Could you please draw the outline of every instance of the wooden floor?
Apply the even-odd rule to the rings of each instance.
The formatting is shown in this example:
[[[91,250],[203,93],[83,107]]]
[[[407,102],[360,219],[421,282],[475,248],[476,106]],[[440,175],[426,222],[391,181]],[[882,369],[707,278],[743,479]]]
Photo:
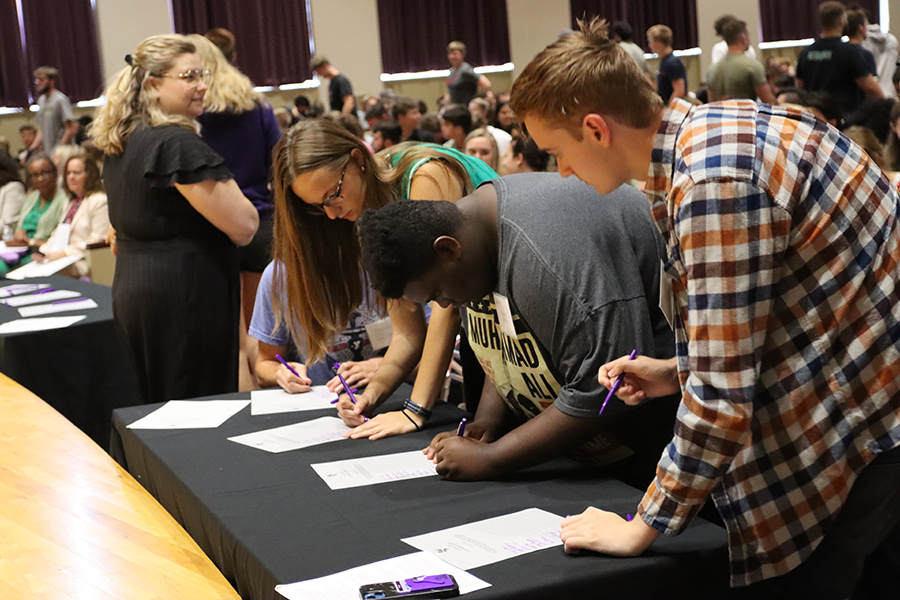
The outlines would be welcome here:
[[[0,373],[0,598],[39,600],[58,600],[69,598],[108,600],[238,599],[238,595],[186,532],[136,481],[91,440],[40,399]]]

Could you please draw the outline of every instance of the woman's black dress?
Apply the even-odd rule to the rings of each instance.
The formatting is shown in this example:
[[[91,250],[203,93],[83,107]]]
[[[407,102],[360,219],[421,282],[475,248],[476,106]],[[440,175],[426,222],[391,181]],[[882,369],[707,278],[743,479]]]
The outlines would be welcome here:
[[[239,293],[240,288],[237,249],[230,239],[198,213],[173,185],[233,178],[221,158],[193,132],[178,125],[136,129],[129,137],[122,154],[106,157],[103,175],[107,193],[111,223],[116,230],[118,248],[113,291],[113,311],[116,325],[133,357],[146,404],[237,391]]]

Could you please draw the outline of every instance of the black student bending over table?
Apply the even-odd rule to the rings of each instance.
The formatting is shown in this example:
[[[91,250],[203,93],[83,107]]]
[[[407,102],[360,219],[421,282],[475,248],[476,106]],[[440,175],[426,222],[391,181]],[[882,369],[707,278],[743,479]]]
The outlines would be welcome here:
[[[66,328],[20,333],[0,334],[0,371],[44,400],[106,450],[110,437],[110,420],[113,409],[135,403],[139,398],[136,375],[115,329],[112,316],[110,288],[64,276],[53,276],[44,278],[33,278],[20,281],[0,280],[0,286],[19,284],[47,284],[57,290],[71,290],[95,301],[98,307],[88,310],[57,313],[46,316],[85,315],[84,319]],[[18,309],[0,303],[0,324],[21,318]]]
[[[592,502],[623,514],[634,511],[642,493],[618,481],[598,477],[596,472],[567,459],[559,459],[497,481],[455,483],[431,477],[332,491],[309,464],[423,449],[436,432],[454,428],[463,413],[449,404],[438,405],[428,427],[419,432],[378,441],[346,440],[275,454],[227,441],[228,437],[304,421],[334,413],[322,411],[251,416],[249,406],[216,429],[170,430],[131,430],[126,426],[160,406],[148,405],[119,409],[114,414],[113,455],[173,514],[245,598],[274,600],[276,585],[318,577],[368,563],[417,551],[400,539],[534,507],[565,516]],[[625,559],[595,555],[567,556],[559,546],[471,570],[493,586],[470,594],[473,600],[508,598],[659,598],[721,598],[727,595],[725,530],[701,520],[680,537],[662,540],[641,557]],[[396,410],[410,390],[403,385],[380,410]],[[247,398],[239,393],[216,398]]]

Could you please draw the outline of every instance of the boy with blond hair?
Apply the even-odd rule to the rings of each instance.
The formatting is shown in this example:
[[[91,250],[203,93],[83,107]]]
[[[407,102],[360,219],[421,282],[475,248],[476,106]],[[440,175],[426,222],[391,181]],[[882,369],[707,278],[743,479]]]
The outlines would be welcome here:
[[[576,175],[603,194],[632,179],[643,180],[653,216],[666,244],[665,270],[673,287],[667,307],[676,333],[676,359],[622,358],[601,366],[598,379],[607,387],[624,374],[618,397],[630,405],[679,390],[682,399],[674,434],[632,522],[593,507],[563,521],[562,538],[569,553],[584,549],[624,556],[641,555],[660,533],[678,535],[711,497],[728,529],[732,586],[748,586],[754,598],[777,592],[786,597],[845,598],[862,586],[883,586],[882,598],[897,592],[900,501],[900,200],[883,174],[857,146],[837,130],[803,112],[738,100],[697,107],[676,99],[666,108],[627,54],[609,39],[605,22],[596,19],[541,51],[519,76],[512,89],[511,106],[541,148],[556,155],[561,175]]]

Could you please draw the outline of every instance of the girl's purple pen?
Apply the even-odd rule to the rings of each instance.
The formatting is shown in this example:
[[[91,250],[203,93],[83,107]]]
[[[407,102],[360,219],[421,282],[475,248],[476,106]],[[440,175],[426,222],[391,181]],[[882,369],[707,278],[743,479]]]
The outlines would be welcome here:
[[[335,362],[333,366],[334,371],[351,400],[353,404],[357,403],[356,399],[353,393],[348,384],[341,374],[338,371],[340,367],[339,363]],[[368,419],[365,415],[361,415],[364,421],[368,421]]]

